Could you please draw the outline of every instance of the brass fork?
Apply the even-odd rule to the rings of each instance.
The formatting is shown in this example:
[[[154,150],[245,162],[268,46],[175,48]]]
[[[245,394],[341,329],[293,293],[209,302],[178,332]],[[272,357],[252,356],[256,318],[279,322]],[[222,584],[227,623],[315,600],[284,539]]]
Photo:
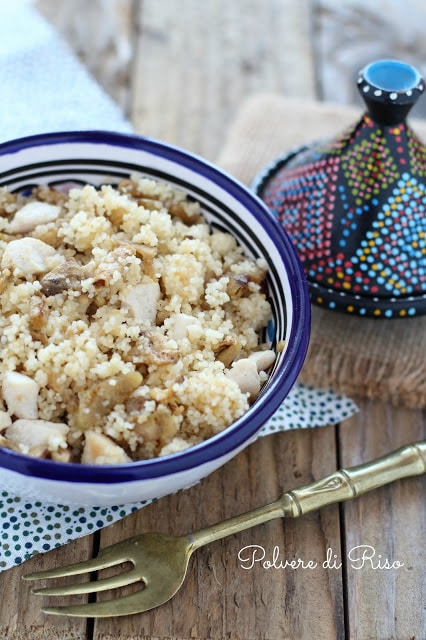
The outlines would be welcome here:
[[[47,607],[43,609],[44,613],[84,617],[110,617],[140,613],[163,604],[175,594],[183,582],[192,553],[202,546],[256,525],[280,517],[297,517],[327,505],[351,499],[378,487],[402,478],[422,474],[426,471],[426,441],[405,446],[383,457],[358,466],[337,471],[320,480],[285,493],[277,501],[190,534],[178,537],[156,533],[146,533],[123,541],[101,550],[96,558],[83,562],[45,571],[28,574],[23,579],[30,580],[77,575],[99,570],[129,561],[134,567],[115,576],[85,583],[37,589],[32,592],[37,594],[61,596],[90,593],[117,588],[137,582],[143,583],[143,588],[135,593],[104,601],[71,606]]]

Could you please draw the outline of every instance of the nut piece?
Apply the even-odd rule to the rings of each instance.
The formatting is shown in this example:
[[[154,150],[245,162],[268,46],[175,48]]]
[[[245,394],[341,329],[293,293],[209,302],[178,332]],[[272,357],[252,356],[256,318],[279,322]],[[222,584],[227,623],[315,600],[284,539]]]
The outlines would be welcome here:
[[[82,266],[73,258],[69,258],[69,259],[44,275],[40,281],[43,293],[47,296],[55,295],[69,289],[78,290],[81,284],[81,280],[84,272]]]
[[[28,276],[39,273],[45,272],[49,270],[48,258],[53,257],[56,253],[55,249],[49,245],[35,238],[27,237],[11,241],[6,247],[1,262],[1,268],[18,269],[24,276]]]
[[[19,418],[33,419],[37,418],[38,413],[37,404],[39,390],[39,386],[34,380],[27,376],[17,372],[13,371],[5,374],[3,381],[2,393],[10,415],[14,415]]]
[[[31,454],[41,457],[45,450],[52,451],[59,449],[64,449],[67,447],[66,436],[69,430],[68,426],[62,423],[58,423],[42,420],[38,420],[18,419],[6,430],[5,434],[7,439],[15,445],[17,445],[22,453]]]
[[[227,291],[228,295],[232,298],[243,297],[250,292],[249,283],[247,276],[243,274],[238,274],[234,275],[229,273],[229,282],[227,287]]]
[[[237,383],[240,389],[244,393],[250,394],[248,398],[251,403],[256,398],[260,390],[261,382],[255,361],[248,358],[244,358],[233,363],[232,368],[226,371],[226,375]]]
[[[241,343],[239,339],[233,336],[228,336],[223,342],[220,346],[216,354],[217,360],[221,361],[225,366],[225,367],[229,367],[233,361],[235,361],[238,356],[240,352],[242,347]]]
[[[61,211],[61,207],[44,202],[35,201],[28,203],[18,210],[9,225],[8,231],[12,233],[26,233],[32,230],[38,225],[47,223],[56,220],[59,216]]]
[[[93,464],[97,465],[110,464],[119,464],[131,462],[125,451],[108,437],[93,431],[88,431],[85,436],[85,443],[81,459],[81,464]]]
[[[160,298],[160,288],[157,282],[151,282],[138,284],[131,288],[121,294],[121,299],[122,303],[129,311],[131,315],[138,322],[148,322],[154,325],[157,313],[157,305]]]

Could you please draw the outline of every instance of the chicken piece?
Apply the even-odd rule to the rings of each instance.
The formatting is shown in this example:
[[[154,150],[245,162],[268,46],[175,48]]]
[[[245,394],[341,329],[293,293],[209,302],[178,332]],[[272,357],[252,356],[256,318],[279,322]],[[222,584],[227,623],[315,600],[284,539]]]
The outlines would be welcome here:
[[[140,373],[136,372],[131,372],[126,374],[122,374],[114,378],[100,381],[81,393],[79,397],[79,405],[75,417],[75,422],[79,429],[86,430],[92,428],[99,422],[99,419],[110,413],[117,404],[125,403],[129,397],[142,383],[142,377]]]
[[[161,293],[159,283],[152,281],[138,284],[121,292],[120,296],[123,306],[129,310],[131,316],[138,322],[147,322],[151,324],[155,324],[158,303]]]
[[[190,315],[182,313],[178,313],[173,316],[171,316],[168,325],[168,335],[175,340],[179,340],[187,337],[187,331],[188,327],[196,322],[195,318]]]
[[[84,276],[84,268],[79,264],[75,258],[70,258],[47,273],[41,278],[40,282],[42,286],[42,291],[46,296],[50,296],[58,294],[68,289],[77,290],[81,287],[81,281]]]
[[[8,227],[8,231],[12,233],[17,233],[24,234],[29,232],[39,225],[54,221],[58,218],[61,212],[61,208],[62,207],[44,202],[34,201],[26,204],[16,212],[14,217]]]
[[[69,429],[67,425],[62,423],[58,423],[42,420],[18,419],[12,423],[12,425],[6,429],[5,437],[23,453],[32,455],[36,457],[45,457],[46,452],[62,449],[66,449],[68,445],[66,439]]]
[[[258,372],[267,370],[274,363],[275,359],[275,352],[272,350],[266,350],[262,351],[257,351],[250,354],[249,359],[254,361],[256,364]]]
[[[85,442],[82,454],[81,461],[82,464],[92,464],[96,465],[111,464],[119,464],[131,462],[131,460],[124,450],[111,439],[105,435],[92,431],[88,431],[85,435]]]
[[[261,385],[261,380],[257,368],[256,362],[248,358],[244,358],[233,363],[232,368],[226,371],[225,375],[237,383],[242,393],[247,393],[248,395],[249,402],[253,402],[259,393]]]
[[[38,400],[39,386],[33,379],[15,371],[5,373],[3,380],[2,391],[4,401],[6,402],[9,414],[20,418],[33,419],[37,418],[38,412]]]
[[[3,268],[18,269],[24,277],[30,276],[36,274],[47,272],[50,267],[50,258],[56,255],[55,249],[49,245],[35,238],[27,237],[11,241],[6,247],[2,257],[1,266]]]

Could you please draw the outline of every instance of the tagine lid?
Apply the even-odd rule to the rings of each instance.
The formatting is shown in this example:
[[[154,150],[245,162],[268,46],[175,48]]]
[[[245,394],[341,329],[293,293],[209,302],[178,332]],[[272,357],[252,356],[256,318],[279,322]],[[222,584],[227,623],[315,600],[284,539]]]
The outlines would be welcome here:
[[[424,90],[424,81],[414,67],[396,60],[379,60],[368,65],[359,72],[358,87],[367,108],[358,121],[334,139],[315,142],[286,153],[277,159],[256,177],[253,188],[283,225],[295,244],[306,273],[313,303],[324,307],[362,316],[382,318],[397,318],[426,314],[426,148],[406,123],[407,115]]]

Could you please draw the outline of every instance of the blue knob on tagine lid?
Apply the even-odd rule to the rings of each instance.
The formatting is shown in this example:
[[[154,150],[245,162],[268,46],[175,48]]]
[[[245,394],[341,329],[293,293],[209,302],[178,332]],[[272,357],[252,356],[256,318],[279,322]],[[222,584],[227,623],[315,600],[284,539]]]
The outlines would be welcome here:
[[[358,87],[366,105],[366,111],[354,125],[333,140],[317,142],[288,153],[277,159],[255,179],[254,189],[284,226],[298,250],[309,284],[312,302],[327,308],[365,316],[381,318],[399,318],[426,313],[426,148],[406,123],[408,113],[424,90],[424,81],[413,66],[395,60],[380,60],[367,65],[359,74]]]

